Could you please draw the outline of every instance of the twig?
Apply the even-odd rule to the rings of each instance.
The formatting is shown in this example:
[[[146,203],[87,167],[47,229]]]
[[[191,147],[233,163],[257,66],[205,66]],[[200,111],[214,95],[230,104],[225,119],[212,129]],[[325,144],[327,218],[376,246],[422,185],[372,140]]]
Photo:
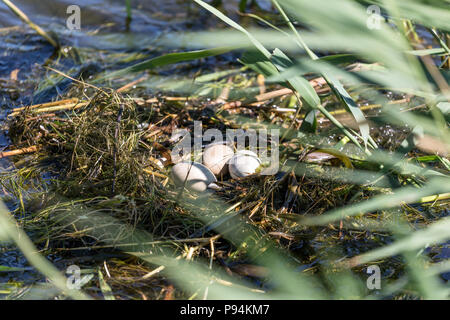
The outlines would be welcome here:
[[[33,153],[37,151],[37,146],[31,146],[33,147],[24,148],[10,151],[0,152],[0,159],[3,158],[5,158],[11,156],[19,155],[29,153]]]
[[[80,103],[74,103],[62,105],[58,105],[50,107],[44,108],[38,108],[33,112],[38,113],[53,112],[71,109],[75,110],[83,107],[88,105],[90,103],[88,102],[84,102]],[[13,112],[7,116],[10,117],[14,117],[20,114],[20,111],[16,111],[16,110],[20,109],[22,110],[25,108],[18,108],[13,110],[15,111]]]
[[[160,240],[144,242],[126,243],[119,244],[101,245],[96,245],[88,247],[87,246],[83,247],[67,248],[57,248],[54,250],[61,251],[72,251],[87,250],[91,250],[111,248],[116,248],[150,245],[168,244],[173,243],[194,243],[198,242],[208,244],[212,240],[220,239],[220,235],[216,235],[212,237],[195,238],[183,239],[174,239]]]
[[[62,105],[73,103],[77,103],[78,102],[78,98],[72,98],[70,99],[62,100],[51,102],[39,104],[34,105],[30,106],[21,107],[13,109],[14,112],[21,111],[28,108],[28,109],[43,108]]]
[[[441,194],[424,197],[419,200],[418,203],[436,202],[437,201],[450,199],[450,193],[443,193],[445,194]]]
[[[34,117],[28,118],[25,119],[25,122],[35,121],[36,120],[46,118],[51,118],[56,117],[56,114],[54,113],[49,113],[51,114],[47,114]],[[64,119],[57,119],[60,120],[66,120]]]
[[[145,81],[148,77],[149,76],[144,76],[140,78],[127,84],[122,87],[118,89],[117,90],[118,93],[125,91],[126,91],[130,88],[139,83]]]
[[[157,172],[155,172],[149,169],[143,169],[144,172],[152,175],[158,176],[158,177],[166,179],[168,177],[164,175]]]
[[[58,106],[40,109],[36,110],[36,114],[37,113],[54,112],[59,111],[71,109],[72,110],[78,109],[88,105],[90,103],[88,102],[84,102],[82,103],[71,104],[60,106]]]
[[[107,94],[103,90],[93,85],[76,79],[66,74],[61,71],[57,70],[47,66],[46,68],[67,78],[73,81],[78,83],[95,89],[102,92],[102,93]]]

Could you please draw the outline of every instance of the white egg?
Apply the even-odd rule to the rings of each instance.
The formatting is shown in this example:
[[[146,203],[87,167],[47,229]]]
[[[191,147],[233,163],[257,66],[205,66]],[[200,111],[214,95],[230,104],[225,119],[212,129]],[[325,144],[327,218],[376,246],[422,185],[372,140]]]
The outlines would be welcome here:
[[[228,171],[228,163],[234,154],[233,149],[229,146],[223,143],[215,143],[208,145],[205,149],[203,153],[203,164],[213,172],[216,176],[225,175]]]
[[[217,182],[217,180],[213,173],[205,166],[199,163],[195,162],[180,162],[173,167],[171,173],[174,183],[178,186],[184,186],[188,189],[192,191],[199,192],[204,192],[208,187],[212,183]]]
[[[255,173],[258,168],[261,164],[261,162],[257,155],[253,151],[241,150],[236,153],[230,160],[229,165],[229,171],[231,176],[235,179],[247,176]]]

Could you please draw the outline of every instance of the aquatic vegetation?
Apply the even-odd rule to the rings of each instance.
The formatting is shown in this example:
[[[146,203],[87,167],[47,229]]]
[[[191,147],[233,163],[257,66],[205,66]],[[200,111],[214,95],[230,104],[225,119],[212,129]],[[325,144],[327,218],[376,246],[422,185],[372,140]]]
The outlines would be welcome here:
[[[16,217],[36,245],[48,251],[67,254],[74,251],[114,255],[103,265],[94,266],[99,292],[87,287],[82,294],[111,299],[125,288],[134,291],[133,282],[148,284],[144,291],[152,298],[315,299],[342,299],[403,298],[448,299],[450,294],[448,283],[449,257],[442,254],[450,239],[449,210],[450,188],[449,133],[448,39],[450,11],[441,1],[342,1],[272,0],[275,10],[261,17],[261,8],[245,17],[258,21],[259,28],[248,28],[225,15],[216,1],[215,7],[201,0],[193,1],[231,28],[175,35],[160,40],[166,45],[183,44],[187,51],[153,57],[100,75],[93,80],[74,79],[63,100],[15,109],[9,116],[8,128],[12,146],[3,156],[14,157],[16,169],[0,176],[0,183],[16,205]],[[271,175],[259,175],[259,159],[238,153],[232,157],[255,159],[251,172],[236,173],[241,168],[230,163],[229,172],[203,172],[200,188],[192,188],[191,177],[184,165],[175,164],[170,153],[177,144],[170,136],[178,127],[194,133],[195,121],[202,121],[202,129],[279,129],[279,172]],[[185,79],[163,77],[150,73],[173,64],[219,56],[237,50],[240,65]],[[4,210],[0,212],[0,240],[19,243],[12,219]],[[375,266],[380,268],[381,287],[369,288],[368,279]],[[56,270],[38,260],[30,260],[35,267],[50,277]],[[435,47],[425,47],[418,30],[433,34]],[[372,16],[366,8],[376,4],[384,16]],[[85,297],[62,290],[63,294],[76,299]],[[42,190],[27,191],[42,180]],[[245,13],[248,1],[240,1],[240,11]],[[28,246],[20,248],[29,254],[36,249]],[[218,186],[204,192],[211,181]],[[113,80],[116,90],[105,87]],[[201,161],[192,154],[187,161]],[[50,173],[51,180],[39,176]],[[377,24],[369,29],[368,20]]]

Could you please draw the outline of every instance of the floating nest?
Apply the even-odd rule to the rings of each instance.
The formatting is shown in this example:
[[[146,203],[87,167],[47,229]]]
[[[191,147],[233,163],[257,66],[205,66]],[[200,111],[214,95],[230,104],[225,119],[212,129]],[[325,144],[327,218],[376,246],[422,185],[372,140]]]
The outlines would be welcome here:
[[[279,221],[276,215],[304,211],[313,204],[314,212],[323,212],[331,207],[343,204],[349,195],[337,196],[336,188],[342,190],[343,184],[297,175],[284,171],[272,176],[253,176],[235,181],[228,176],[219,182],[221,187],[202,209],[196,195],[175,188],[169,174],[171,164],[170,151],[175,143],[170,138],[173,130],[182,127],[192,131],[194,119],[201,120],[205,130],[209,127],[222,129],[238,127],[221,117],[214,114],[214,106],[194,100],[170,98],[129,99],[115,92],[100,90],[90,101],[83,101],[73,98],[53,103],[18,109],[13,113],[9,125],[9,134],[15,147],[19,149],[34,148],[35,152],[26,165],[35,165],[52,177],[47,183],[50,192],[46,192],[47,208],[55,202],[86,199],[91,207],[98,202],[104,211],[107,206],[107,199],[115,199],[109,208],[111,214],[135,226],[139,224],[156,235],[167,236],[171,233],[174,238],[204,237],[206,233],[212,235],[213,228],[204,228],[205,222],[198,218],[210,215],[211,219],[219,217],[224,212],[235,212],[265,232],[285,233],[287,226]],[[298,158],[306,153],[306,148],[296,144]],[[265,118],[264,112],[251,111],[253,116]],[[160,218],[168,216],[173,218],[162,222]],[[333,158],[328,160],[339,166]]]

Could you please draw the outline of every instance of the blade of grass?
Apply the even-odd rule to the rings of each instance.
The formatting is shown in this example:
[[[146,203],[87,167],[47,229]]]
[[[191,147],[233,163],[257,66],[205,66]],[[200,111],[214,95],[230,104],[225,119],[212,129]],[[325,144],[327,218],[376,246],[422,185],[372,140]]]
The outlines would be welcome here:
[[[23,230],[16,226],[16,224],[6,208],[2,202],[0,202],[0,232],[2,239],[6,236],[14,242],[30,263],[32,265],[52,282],[62,292],[75,299],[87,300],[89,297],[79,290],[67,289],[67,279],[63,276],[60,273],[50,262],[40,255],[34,245]]]
[[[100,288],[105,299],[106,300],[115,300],[115,298],[112,292],[112,290],[105,280],[102,273],[100,269],[98,271],[99,282],[100,284]]]
[[[200,0],[193,0],[198,4],[215,15],[229,25],[245,34],[250,40],[257,49],[264,55],[267,60],[271,61],[273,55],[250,33],[244,28],[226,16],[218,10],[204,2]],[[371,154],[368,150],[362,147],[355,136],[348,130],[335,118],[319,103],[317,103],[309,106],[313,109],[317,109],[321,112],[335,125],[355,144],[360,148],[364,150],[367,154]],[[300,77],[295,77],[294,84],[290,83],[295,90],[299,93],[302,98],[306,96],[308,100],[305,100],[309,103],[320,100],[312,87],[309,83],[309,87],[305,87],[305,83],[300,80],[299,81]],[[311,87],[312,91],[308,88]],[[314,91],[314,95],[312,92]]]
[[[59,45],[50,35],[37,25],[31,21],[25,13],[16,6],[9,0],[2,0],[5,4],[5,5],[9,7],[11,11],[15,14],[23,21],[27,24],[40,35],[48,41],[51,45],[57,49],[59,49]]]
[[[130,73],[134,73],[152,69],[176,63],[187,61],[195,60],[208,57],[219,55],[232,51],[237,48],[227,47],[221,47],[212,49],[189,51],[190,52],[171,53],[147,60],[123,69],[106,74],[102,79],[96,80],[109,79],[115,77],[121,76]]]
[[[366,146],[369,139],[372,147],[377,148],[376,142],[370,137],[370,133],[369,126],[363,113],[356,104],[353,99],[345,89],[341,82],[337,80],[331,72],[323,72],[322,75],[330,87],[341,102],[345,107],[353,116],[358,124],[363,140]],[[307,45],[301,37],[299,33],[292,23],[288,16],[286,14],[283,9],[279,4],[277,0],[272,0],[275,6],[281,14],[288,25],[294,33],[300,46],[307,52],[311,59],[318,60],[319,58]]]

